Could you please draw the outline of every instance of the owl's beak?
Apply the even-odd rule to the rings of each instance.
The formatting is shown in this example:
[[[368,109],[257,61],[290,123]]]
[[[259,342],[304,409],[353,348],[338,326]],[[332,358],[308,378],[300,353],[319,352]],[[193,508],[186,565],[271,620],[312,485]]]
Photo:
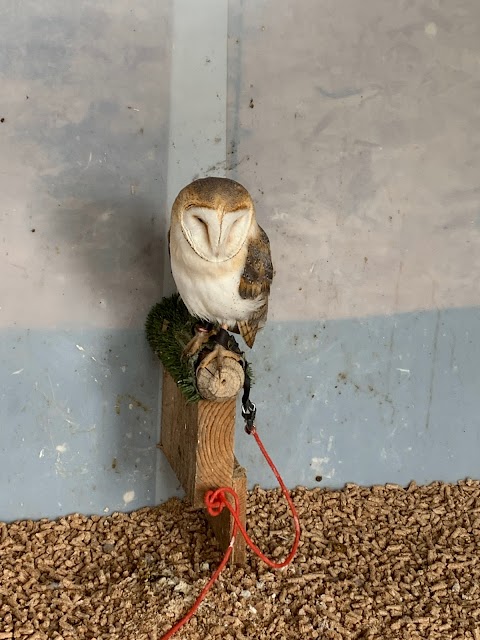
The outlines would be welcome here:
[[[217,216],[218,226],[216,225],[214,237],[214,245],[212,248],[214,251],[216,256],[218,257],[220,250],[220,248],[227,234],[226,233],[227,231],[225,221],[225,213],[221,211],[217,211]]]

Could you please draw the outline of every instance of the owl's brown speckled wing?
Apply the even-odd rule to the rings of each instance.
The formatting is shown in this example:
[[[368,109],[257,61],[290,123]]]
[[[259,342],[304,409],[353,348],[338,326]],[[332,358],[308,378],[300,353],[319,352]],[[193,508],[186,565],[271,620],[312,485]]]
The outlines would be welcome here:
[[[268,298],[273,277],[273,267],[268,236],[262,228],[258,227],[259,232],[256,238],[249,240],[248,253],[244,269],[240,280],[239,289],[240,296],[244,299],[255,299],[259,297],[263,298],[263,303],[256,312],[247,319],[237,323],[239,332],[249,347],[253,347],[257,332],[266,323],[268,308]]]

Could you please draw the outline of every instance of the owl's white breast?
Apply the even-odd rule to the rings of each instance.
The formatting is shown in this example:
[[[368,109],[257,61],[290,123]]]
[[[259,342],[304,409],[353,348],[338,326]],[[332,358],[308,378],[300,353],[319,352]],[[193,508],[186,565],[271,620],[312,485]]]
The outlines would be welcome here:
[[[248,248],[247,242],[238,254],[231,259],[223,262],[210,262],[196,254],[185,239],[179,227],[174,225],[171,229],[170,244],[172,274],[181,297],[191,314],[203,319],[233,326],[240,320],[245,320],[262,305],[263,301],[262,297],[256,300],[244,300],[239,293],[239,284],[246,260]]]

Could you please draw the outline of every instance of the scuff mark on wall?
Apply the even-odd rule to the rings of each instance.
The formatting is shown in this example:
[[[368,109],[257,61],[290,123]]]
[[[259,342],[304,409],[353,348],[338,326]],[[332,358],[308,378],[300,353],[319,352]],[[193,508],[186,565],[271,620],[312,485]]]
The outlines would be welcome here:
[[[121,412],[121,407],[122,401],[129,399],[128,407],[131,411],[134,408],[140,408],[145,412],[149,412],[153,410],[137,398],[131,394],[118,394],[116,398],[115,407],[115,411],[118,416]]]
[[[57,452],[57,457],[55,463],[55,471],[56,475],[59,475],[63,477],[67,477],[67,474],[64,463],[61,456],[66,452],[68,448],[65,442],[62,444],[58,445],[54,448]]]
[[[131,490],[129,490],[123,494],[123,500],[125,504],[128,504],[132,502],[135,498],[135,491]]]
[[[310,465],[315,473],[327,479],[332,479],[335,475],[335,468],[333,467],[328,470],[327,466],[330,461],[330,457],[312,457]]]

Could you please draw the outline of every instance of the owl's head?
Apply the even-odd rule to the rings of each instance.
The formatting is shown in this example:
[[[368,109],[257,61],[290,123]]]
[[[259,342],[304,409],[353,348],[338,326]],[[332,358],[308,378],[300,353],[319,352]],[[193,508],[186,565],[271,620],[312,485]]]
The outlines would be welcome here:
[[[226,178],[209,177],[192,182],[179,193],[172,207],[172,224],[179,224],[183,235],[197,255],[210,262],[224,262],[234,257],[244,245],[255,217],[253,202],[247,190],[237,182]]]

